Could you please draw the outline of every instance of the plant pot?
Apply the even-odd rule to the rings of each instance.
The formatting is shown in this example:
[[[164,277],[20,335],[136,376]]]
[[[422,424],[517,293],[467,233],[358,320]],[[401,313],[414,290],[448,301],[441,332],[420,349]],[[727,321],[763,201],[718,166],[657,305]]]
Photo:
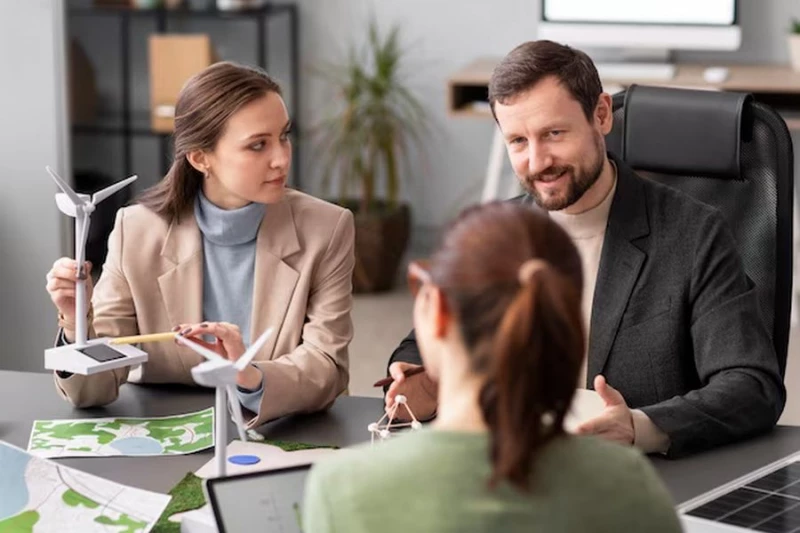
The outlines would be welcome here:
[[[788,43],[789,50],[792,69],[796,71],[800,71],[800,34],[790,34],[787,39]]]
[[[355,264],[353,278],[353,290],[357,293],[377,292],[388,291],[394,286],[399,266],[409,242],[411,218],[409,206],[405,203],[390,210],[385,203],[376,203],[376,208],[367,213],[358,212],[358,201],[348,201],[342,203],[354,212],[355,224]]]

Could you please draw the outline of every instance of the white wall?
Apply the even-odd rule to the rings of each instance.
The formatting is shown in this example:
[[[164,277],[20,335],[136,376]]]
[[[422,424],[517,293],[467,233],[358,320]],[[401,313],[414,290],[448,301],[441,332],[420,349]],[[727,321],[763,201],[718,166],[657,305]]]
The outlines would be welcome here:
[[[3,190],[0,199],[0,360],[0,368],[43,371],[43,350],[52,342],[55,330],[55,311],[46,294],[44,277],[51,264],[61,253],[60,215],[52,198],[55,187],[43,169],[46,164],[62,170],[66,165],[64,135],[59,134],[64,125],[62,100],[63,96],[61,44],[63,40],[58,0],[1,0],[0,5],[0,86],[0,181]]]

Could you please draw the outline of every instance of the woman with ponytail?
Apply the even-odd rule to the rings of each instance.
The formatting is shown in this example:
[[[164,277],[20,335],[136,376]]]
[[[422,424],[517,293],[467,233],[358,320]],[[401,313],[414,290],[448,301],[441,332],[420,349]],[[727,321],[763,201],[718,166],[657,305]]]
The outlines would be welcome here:
[[[466,210],[445,233],[443,241],[428,264],[411,263],[408,276],[415,296],[414,323],[425,367],[438,381],[439,412],[431,428],[394,437],[369,449],[346,452],[313,467],[306,489],[305,533],[344,531],[349,533],[425,531],[438,532],[676,532],[681,530],[672,502],[647,460],[637,451],[592,438],[567,435],[562,427],[576,387],[585,348],[581,310],[582,276],[580,258],[566,233],[546,216],[514,203],[494,203]]]
[[[89,314],[89,337],[112,337],[172,331],[189,336],[232,361],[239,358],[253,339],[272,326],[274,333],[252,364],[238,374],[238,395],[252,426],[288,413],[319,410],[329,405],[348,385],[348,346],[352,336],[351,320],[354,225],[351,212],[287,188],[291,159],[291,123],[278,84],[262,70],[220,61],[192,77],[181,90],[175,110],[174,161],[166,176],[142,195],[138,204],[119,210],[101,274],[91,297],[91,279],[86,281],[92,304]],[[186,347],[173,343],[153,343],[142,346],[150,355],[147,363],[138,368],[123,368],[87,376],[56,372],[56,385],[62,396],[80,408],[107,404],[116,399],[124,382],[193,383],[191,368],[203,360]],[[62,257],[47,275],[47,289],[59,313],[59,343],[69,343],[74,339],[75,280],[80,276],[72,259]]]

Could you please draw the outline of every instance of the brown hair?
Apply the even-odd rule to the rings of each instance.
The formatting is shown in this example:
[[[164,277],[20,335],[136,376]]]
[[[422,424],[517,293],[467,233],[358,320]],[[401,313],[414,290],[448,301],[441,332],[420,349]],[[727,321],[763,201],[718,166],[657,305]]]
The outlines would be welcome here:
[[[583,52],[561,44],[546,40],[525,42],[513,49],[494,69],[489,84],[489,102],[494,115],[495,102],[505,103],[522,93],[529,90],[545,77],[555,76],[581,106],[587,119],[591,121],[599,97],[603,91],[597,70],[591,59]]]
[[[242,107],[270,92],[281,94],[280,86],[263,70],[230,62],[217,62],[190,78],[182,88],[177,101],[175,112],[175,124],[173,136],[174,148],[173,162],[164,179],[144,192],[139,199],[140,203],[169,220],[177,219],[191,208],[202,183],[203,175],[192,166],[187,159],[187,154],[196,150],[213,150],[223,133],[228,119]]]
[[[441,289],[458,320],[475,372],[486,377],[480,396],[481,409],[491,434],[492,486],[504,479],[520,489],[528,489],[535,456],[549,441],[563,434],[563,421],[572,400],[584,354],[584,330],[581,311],[582,272],[579,255],[567,234],[547,216],[522,205],[498,202],[466,209],[446,232],[442,244],[432,258],[430,272],[432,282]]]

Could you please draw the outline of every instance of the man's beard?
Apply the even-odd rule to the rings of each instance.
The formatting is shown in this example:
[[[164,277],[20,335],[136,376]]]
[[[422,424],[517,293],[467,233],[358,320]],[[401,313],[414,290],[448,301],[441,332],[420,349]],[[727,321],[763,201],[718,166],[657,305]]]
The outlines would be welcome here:
[[[577,168],[567,165],[550,167],[543,172],[530,176],[525,176],[522,181],[522,185],[540,207],[549,211],[556,211],[565,209],[577,202],[592,186],[599,178],[603,168],[604,156],[602,149],[598,149],[596,158],[588,168]],[[555,196],[549,195],[542,195],[536,187],[536,181],[551,179],[560,175],[565,172],[567,181],[564,187],[564,194]]]

